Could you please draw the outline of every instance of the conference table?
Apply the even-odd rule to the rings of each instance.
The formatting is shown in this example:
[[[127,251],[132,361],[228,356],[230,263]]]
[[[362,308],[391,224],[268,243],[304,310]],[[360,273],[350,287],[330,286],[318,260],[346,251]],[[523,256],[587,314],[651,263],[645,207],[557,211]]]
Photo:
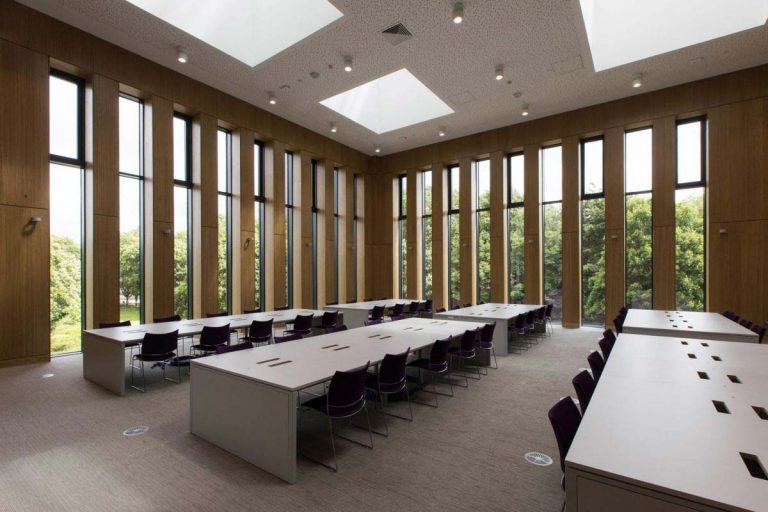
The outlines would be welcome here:
[[[544,306],[542,305],[487,303],[485,304],[461,308],[434,314],[433,318],[474,322],[495,323],[493,343],[497,355],[505,355],[509,353],[508,342],[508,330],[510,322],[520,314],[525,314],[532,310],[536,310]]]
[[[255,320],[263,321],[271,319],[278,325],[293,322],[297,315],[313,314],[318,324],[324,311],[303,309],[290,309],[259,313],[241,314],[201,319],[192,319],[173,322],[155,323],[109,328],[85,330],[83,334],[82,350],[83,358],[83,377],[118,395],[125,395],[126,379],[129,369],[126,363],[126,345],[130,343],[141,342],[146,333],[165,333],[178,330],[180,338],[200,334],[204,326],[220,326],[229,324],[232,329],[245,329]],[[337,323],[344,323],[342,316]]]
[[[643,334],[655,336],[667,336],[740,342],[759,343],[759,338],[756,333],[723,316],[719,313],[709,312],[672,311],[654,310],[629,309],[622,329],[624,333],[633,334]]]
[[[747,511],[768,510],[768,480],[763,479],[768,465],[768,372],[768,349],[761,345],[701,339],[628,334],[619,335],[566,458],[565,467],[567,511],[572,512],[623,511]]]
[[[326,310],[338,311],[344,315],[346,325],[350,328],[354,328],[363,327],[365,322],[369,317],[372,311],[375,306],[383,306],[389,310],[397,304],[407,305],[415,301],[410,299],[380,299],[382,300],[366,301],[340,304],[336,305],[328,305],[324,306]]]
[[[246,350],[191,360],[190,411],[192,433],[291,483],[296,483],[297,428],[299,392],[330,380],[336,371],[359,368],[369,362],[373,365],[381,362],[386,354],[401,353],[408,349],[414,351],[428,347],[436,340],[463,334],[466,329],[480,328],[482,324],[418,318],[400,320]]]

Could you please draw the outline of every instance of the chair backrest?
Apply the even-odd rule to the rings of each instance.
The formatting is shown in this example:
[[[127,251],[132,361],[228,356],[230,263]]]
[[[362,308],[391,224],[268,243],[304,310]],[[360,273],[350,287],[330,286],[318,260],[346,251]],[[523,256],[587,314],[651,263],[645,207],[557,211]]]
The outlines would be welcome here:
[[[545,313],[546,317],[551,318],[554,306],[554,304],[550,303],[546,305]]]
[[[594,377],[595,382],[598,382],[602,374],[605,364],[604,360],[599,351],[592,351],[587,358]]]
[[[740,321],[740,316],[736,314],[735,313],[731,319],[731,320],[737,323]]]
[[[342,324],[343,325],[328,327],[324,328],[324,333],[326,334],[330,334],[336,332],[346,331],[348,329],[346,325]]]
[[[217,345],[228,343],[230,331],[230,324],[228,323],[221,326],[204,326],[201,333],[199,341],[199,345],[215,347]]]
[[[178,347],[178,330],[176,330],[171,332],[159,334],[149,333],[145,333],[141,346],[141,355],[165,355],[170,356]]]
[[[415,314],[419,311],[420,307],[420,302],[418,301],[413,301],[409,304],[409,308],[408,312],[411,314]]]
[[[764,335],[766,331],[765,327],[756,324],[752,326],[751,330],[757,334],[758,334],[759,339],[759,343],[762,343]]]
[[[572,379],[572,383],[579,399],[582,415],[585,414],[586,410],[595,388],[595,382],[591,374],[587,370],[583,370]]]
[[[493,336],[495,328],[495,323],[486,323],[481,329],[480,338],[481,342],[485,344],[492,343],[493,339]]]
[[[266,338],[271,337],[272,333],[273,323],[274,320],[271,318],[267,320],[253,320],[249,328],[248,336],[252,338]]]
[[[471,330],[466,330],[463,334],[460,342],[460,346],[462,351],[474,351],[475,340],[477,339],[478,329],[469,329]]]
[[[433,302],[431,299],[429,299],[425,301],[423,307],[423,311],[428,312],[432,312]]]
[[[444,308],[438,308],[436,311],[436,313],[441,313],[446,312],[446,309]]]
[[[381,318],[375,318],[377,319],[366,320],[364,321],[364,325],[367,326],[379,324],[383,323]]]
[[[608,339],[612,341],[616,341],[616,336],[612,330],[611,329],[608,329],[604,330],[603,335],[602,337]]]
[[[467,308],[468,308],[472,306],[472,304],[471,303],[467,303],[462,307]]]
[[[248,341],[233,345],[216,345],[216,353],[220,354],[238,351],[253,348],[252,342]]]
[[[621,315],[617,315],[613,320],[615,328],[617,333],[621,333],[623,329],[623,325],[624,319]]]
[[[303,338],[301,334],[290,334],[292,335],[280,336],[275,336],[274,339],[274,343],[277,344],[286,342],[299,340]]]
[[[332,327],[336,326],[338,319],[338,311],[327,311],[323,313],[321,320],[321,326],[325,328]]]
[[[561,470],[564,472],[564,461],[578,429],[581,420],[581,416],[575,404],[570,396],[563,398],[559,401],[549,410],[548,414],[557,442],[560,455]]]
[[[249,309],[243,310],[244,315],[245,314],[249,314],[260,313],[262,312],[261,308],[256,308],[258,309]]]
[[[365,402],[366,395],[365,382],[367,372],[370,362],[359,368],[348,371],[336,371],[330,382],[327,395],[327,408],[329,416],[344,416],[356,412]]]
[[[154,318],[154,323],[165,323],[172,322],[181,321],[181,317],[178,315],[172,315],[174,316]]]
[[[373,320],[380,319],[384,316],[385,307],[384,306],[380,306],[376,305],[378,306],[374,306],[372,310],[371,317]]]
[[[534,324],[536,315],[536,310],[531,310],[526,313],[525,319],[525,323],[530,326]]]
[[[312,313],[307,315],[297,315],[293,324],[293,329],[299,331],[307,331],[311,330],[313,322],[314,316]]]
[[[603,354],[604,360],[607,362],[614,344],[615,343],[606,338],[604,338],[599,341],[599,345]]]
[[[404,309],[404,305],[400,303],[397,303],[392,309],[392,316],[397,316],[402,314]]]
[[[228,312],[226,311],[218,311],[220,312],[208,313],[206,315],[207,318],[223,317],[228,315]]]
[[[740,325],[748,329],[749,329],[752,327],[753,323],[750,321],[746,319],[742,319],[741,321],[740,319],[739,325]]]
[[[403,314],[398,314],[390,317],[391,321],[397,321],[405,319],[405,315]]]
[[[109,323],[103,323],[103,322],[99,324],[99,328],[111,328],[118,327],[131,326],[131,320],[127,320],[125,321]]]
[[[626,315],[628,311],[628,309],[626,306],[622,306],[619,311],[619,314],[623,316],[627,316]]]
[[[729,310],[726,310],[721,314],[725,317],[730,319],[733,317],[734,313]]]
[[[448,365],[448,352],[452,337],[448,337],[450,338],[435,341],[435,342],[432,346],[430,353],[430,364],[432,368],[447,369]]]
[[[398,354],[386,354],[381,364],[379,372],[379,383],[392,386],[406,382],[406,365],[408,356],[410,352],[410,346],[405,352]]]
[[[546,317],[546,306],[542,306],[542,307],[537,310],[536,309],[537,319],[541,322],[545,321]]]
[[[515,319],[515,328],[517,329],[521,329],[524,327],[527,315],[528,314],[519,314]]]

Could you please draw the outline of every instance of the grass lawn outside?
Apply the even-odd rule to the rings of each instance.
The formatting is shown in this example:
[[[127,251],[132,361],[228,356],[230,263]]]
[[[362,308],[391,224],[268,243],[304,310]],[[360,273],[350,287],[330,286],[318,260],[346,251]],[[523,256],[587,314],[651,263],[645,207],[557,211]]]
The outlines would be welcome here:
[[[63,319],[51,333],[51,350],[52,354],[61,354],[81,351],[81,326],[79,322],[67,322]],[[130,305],[120,305],[120,321],[130,320],[134,324],[139,324],[140,320],[140,311],[138,306]]]

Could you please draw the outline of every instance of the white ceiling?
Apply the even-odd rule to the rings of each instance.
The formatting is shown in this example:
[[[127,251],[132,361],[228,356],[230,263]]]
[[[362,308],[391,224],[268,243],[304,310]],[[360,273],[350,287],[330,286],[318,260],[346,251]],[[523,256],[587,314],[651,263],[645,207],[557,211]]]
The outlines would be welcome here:
[[[123,0],[17,0],[26,5],[285,118],[369,154],[379,145],[383,155],[437,142],[439,128],[445,127],[448,139],[467,135],[761,64],[768,63],[768,27],[764,26],[598,73],[593,70],[578,0],[465,0],[465,22],[457,26],[451,22],[452,0],[330,0],[345,15],[329,26],[253,68],[213,48]],[[434,120],[378,135],[321,105],[319,101],[405,67],[454,109],[454,113]],[[394,47],[379,32],[401,21],[415,37]],[[190,62],[183,64],[176,62],[176,47],[186,47]],[[636,73],[643,73],[644,87],[634,90],[629,84]],[[355,58],[352,73],[343,71],[343,54]],[[494,80],[494,65],[505,65],[505,80]],[[279,104],[269,105],[267,91],[275,91]],[[530,104],[530,117],[519,116],[522,104]],[[338,125],[337,133],[330,133],[330,123]],[[321,73],[318,78],[309,77],[312,70]],[[735,9],[741,0],[733,0]]]

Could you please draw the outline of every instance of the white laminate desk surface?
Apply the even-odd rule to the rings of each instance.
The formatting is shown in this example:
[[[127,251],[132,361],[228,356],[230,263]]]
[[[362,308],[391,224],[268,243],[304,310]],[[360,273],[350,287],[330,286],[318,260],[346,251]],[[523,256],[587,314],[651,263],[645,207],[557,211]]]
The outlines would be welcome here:
[[[383,306],[387,308],[390,308],[397,304],[402,304],[404,305],[420,301],[405,299],[385,299],[381,300],[368,301],[360,302],[346,303],[335,305],[329,305],[325,306],[325,309],[336,310],[343,310],[347,309],[352,310],[371,311],[376,306]]]
[[[456,322],[429,319],[412,318],[354,329],[273,345],[258,347],[254,349],[206,357],[192,360],[192,365],[220,371],[290,391],[296,391],[330,379],[337,370],[348,370],[363,366],[368,360],[373,364],[381,361],[386,354],[401,353],[407,349],[415,350],[429,346],[438,339],[461,335],[465,330],[482,327],[482,323]]]
[[[768,502],[768,481],[752,477],[739,453],[755,454],[765,467],[768,462],[768,421],[761,419],[752,406],[768,407],[768,348],[761,345],[643,335],[620,334],[614,347],[566,459],[566,466],[697,502],[730,510],[766,510]],[[723,401],[730,413],[718,413],[712,401]],[[740,383],[731,382],[729,375],[738,377]]]
[[[680,336],[696,338],[749,341],[757,343],[759,338],[756,333],[723,316],[719,313],[630,309],[624,322],[623,327],[624,332],[638,334],[645,334],[667,336]]]
[[[441,317],[445,318],[450,317],[476,317],[480,319],[508,320],[517,316],[542,307],[542,305],[516,304],[486,303],[485,304],[456,309],[435,314],[435,317]]]
[[[87,330],[85,333],[98,337],[103,340],[125,344],[131,342],[141,341],[146,333],[166,333],[179,329],[179,336],[187,336],[199,334],[204,326],[221,326],[229,323],[232,329],[248,327],[255,320],[262,321],[272,319],[277,323],[292,321],[299,315],[313,314],[320,317],[325,311],[302,309],[285,310],[207,318],[203,319],[192,319],[172,322],[145,324],[120,327]]]

